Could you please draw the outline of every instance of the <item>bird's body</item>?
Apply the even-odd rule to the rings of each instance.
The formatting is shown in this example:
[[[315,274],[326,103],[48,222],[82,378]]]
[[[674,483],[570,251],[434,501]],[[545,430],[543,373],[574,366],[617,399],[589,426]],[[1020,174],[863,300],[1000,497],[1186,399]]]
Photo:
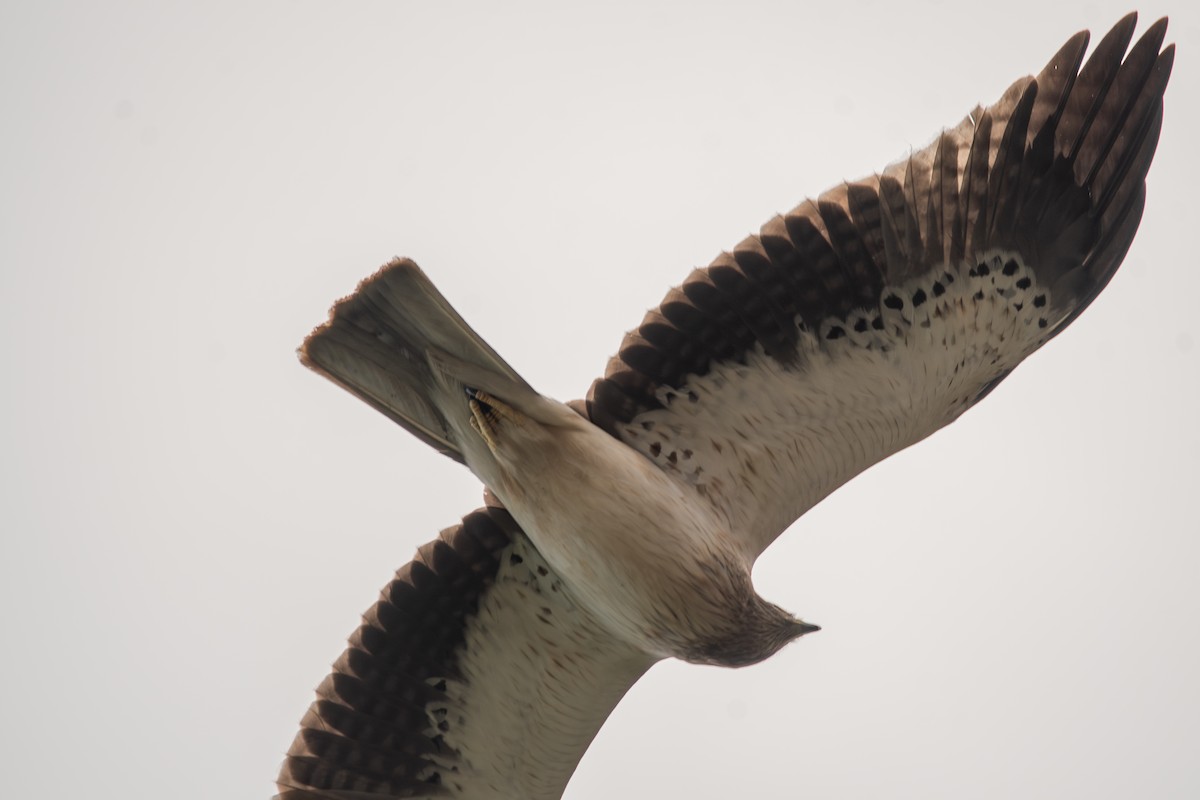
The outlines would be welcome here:
[[[496,500],[421,550],[386,589],[319,692],[278,780],[285,800],[381,800],[386,797],[555,798],[615,702],[650,665],[663,657],[730,666],[752,665],[814,628],[758,596],[750,578],[755,560],[789,524],[857,473],[954,421],[1087,308],[1119,267],[1140,220],[1174,48],[1162,49],[1166,21],[1154,24],[1126,56],[1136,18],[1130,15],[1110,31],[1083,65],[1087,34],[1072,37],[1036,78],[1017,81],[995,105],[977,109],[922,150],[869,178],[838,187],[773,220],[707,268],[695,271],[631,332],[583,404],[564,405],[537,393],[467,325],[412,261],[395,259],[338,304],[301,349],[302,359],[480,477]]]
[[[753,562],[718,513],[633,451],[563,407],[577,421],[570,432],[552,437],[541,449],[523,448],[527,456],[515,458],[500,488],[490,484],[555,571],[572,587],[576,596],[616,638],[656,658],[674,657],[693,662],[741,666],[764,659],[794,638],[813,629],[763,601],[753,590],[750,573]]]
[[[563,405],[564,414],[574,418],[567,427],[547,430],[534,424],[499,425],[496,452],[502,467],[498,482],[488,484],[518,521],[542,555],[578,598],[615,637],[652,656],[697,660],[697,652],[740,629],[737,613],[753,599],[748,562],[712,510],[694,502],[688,492],[632,450],[607,435]]]

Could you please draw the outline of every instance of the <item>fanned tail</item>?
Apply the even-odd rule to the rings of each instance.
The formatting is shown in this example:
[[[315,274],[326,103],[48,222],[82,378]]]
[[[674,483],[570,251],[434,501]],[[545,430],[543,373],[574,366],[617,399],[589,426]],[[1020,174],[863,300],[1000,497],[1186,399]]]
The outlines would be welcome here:
[[[299,350],[300,361],[382,412],[424,442],[463,464],[473,450],[484,453],[471,433],[469,406],[464,386],[484,390],[526,411],[542,398],[470,328],[414,262],[396,258],[359,284],[355,293],[333,305],[329,320],[306,339]]]

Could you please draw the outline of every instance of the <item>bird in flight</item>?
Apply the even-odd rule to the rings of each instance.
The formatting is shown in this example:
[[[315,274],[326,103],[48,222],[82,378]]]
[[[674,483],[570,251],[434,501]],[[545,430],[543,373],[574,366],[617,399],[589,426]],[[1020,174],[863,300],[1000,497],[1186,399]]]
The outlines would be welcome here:
[[[840,185],[778,217],[704,269],[696,269],[630,332],[584,400],[563,404],[537,393],[470,328],[413,262],[397,258],[361,283],[303,343],[300,360],[474,472],[486,485],[485,504],[420,549],[385,588],[316,694],[276,780],[282,800],[382,800],[386,798],[558,798],[597,731],[632,683],[662,658],[733,667],[755,664],[818,627],[759,597],[750,578],[756,557],[799,516],[864,469],[953,422],[1083,311],[1111,279],[1129,248],[1145,206],[1145,179],[1157,144],[1175,47],[1163,47],[1167,20],[1156,22],[1130,47],[1137,18],[1131,13],[1102,38],[1085,62],[1089,33],[1072,36],[1036,77],[1019,79],[991,106],[977,108],[927,146],[866,179]]]

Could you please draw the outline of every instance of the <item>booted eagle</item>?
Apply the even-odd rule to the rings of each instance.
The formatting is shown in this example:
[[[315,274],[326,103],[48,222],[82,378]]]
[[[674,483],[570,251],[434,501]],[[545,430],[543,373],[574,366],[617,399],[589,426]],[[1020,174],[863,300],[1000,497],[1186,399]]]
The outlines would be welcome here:
[[[276,781],[283,800],[380,800],[391,798],[558,799],[588,745],[621,697],[652,664],[666,658],[733,667],[756,663],[818,627],[761,598],[750,580],[754,561],[790,523],[862,470],[953,422],[1086,309],[1117,271],[1139,225],[1174,53],[1162,19],[1129,48],[1137,18],[1131,14],[1109,31],[1084,63],[1088,32],[1072,36],[1036,77],[1019,79],[991,106],[977,108],[927,147],[867,178],[840,185],[774,219],[705,268],[695,270],[630,332],[584,400],[564,405],[535,391],[469,327],[412,261],[395,259],[361,284],[301,346],[301,360],[474,473],[487,485],[488,503],[420,549],[385,588],[318,691]]]

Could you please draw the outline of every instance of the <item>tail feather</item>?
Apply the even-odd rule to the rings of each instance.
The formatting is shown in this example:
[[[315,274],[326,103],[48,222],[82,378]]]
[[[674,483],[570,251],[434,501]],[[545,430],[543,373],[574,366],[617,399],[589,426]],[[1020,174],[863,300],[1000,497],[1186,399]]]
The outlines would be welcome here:
[[[369,332],[337,317],[336,312],[327,323],[316,330],[305,340],[299,352],[302,363],[361,399],[399,424],[423,442],[460,463],[465,463],[457,438],[428,391],[432,376],[425,359],[403,349],[391,347]]]
[[[387,415],[425,443],[461,463],[467,463],[467,452],[476,449],[464,438],[471,435],[469,409],[462,388],[467,381],[513,403],[526,406],[539,395],[469,327],[413,261],[396,258],[357,286],[355,293],[333,305],[329,319],[306,339],[298,352],[303,363]]]

